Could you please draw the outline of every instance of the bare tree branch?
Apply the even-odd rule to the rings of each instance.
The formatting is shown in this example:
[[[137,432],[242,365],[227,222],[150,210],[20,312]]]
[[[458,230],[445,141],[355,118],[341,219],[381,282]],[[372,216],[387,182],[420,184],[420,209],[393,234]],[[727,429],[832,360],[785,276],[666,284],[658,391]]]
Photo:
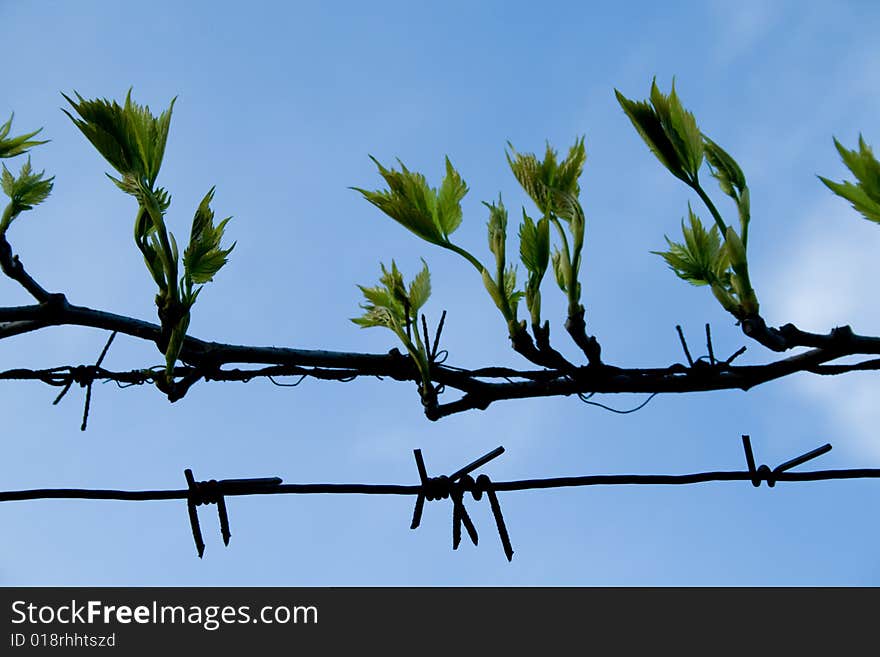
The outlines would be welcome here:
[[[587,365],[577,366],[567,362],[541,370],[520,370],[503,367],[486,367],[469,370],[435,362],[431,362],[430,380],[437,388],[421,392],[425,415],[432,420],[470,410],[483,410],[496,401],[504,400],[603,393],[679,393],[750,388],[800,372],[834,375],[853,371],[880,369],[880,358],[855,365],[828,365],[843,356],[880,354],[880,338],[855,334],[848,326],[835,328],[826,334],[807,333],[788,323],[778,329],[768,327],[759,316],[742,320],[743,332],[776,352],[810,346],[808,351],[760,365],[736,366],[730,363],[742,350],[726,361],[692,359],[680,328],[679,334],[689,365],[675,364],[665,368],[621,368],[599,362],[597,352]],[[111,371],[98,366],[70,365],[44,370],[16,369],[0,372],[0,380],[38,380],[53,386],[69,387],[75,382],[88,389],[95,380],[114,381],[120,384],[155,384],[172,402],[182,398],[197,381],[247,381],[262,377],[303,376],[324,380],[347,381],[366,376],[386,377],[401,381],[420,382],[420,375],[411,358],[395,349],[383,354],[240,345],[207,341],[187,335],[179,356],[184,365],[174,368],[174,383],[169,386],[159,367],[127,371]],[[0,242],[0,264],[5,272],[41,302],[30,306],[0,307],[0,339],[55,326],[82,326],[119,333],[160,345],[163,331],[158,324],[70,303],[64,294],[48,293],[29,275],[4,238]],[[436,395],[446,387],[464,393],[458,400],[440,404]],[[432,348],[431,360],[436,361],[439,345],[439,329]],[[263,366],[249,369],[222,366]]]

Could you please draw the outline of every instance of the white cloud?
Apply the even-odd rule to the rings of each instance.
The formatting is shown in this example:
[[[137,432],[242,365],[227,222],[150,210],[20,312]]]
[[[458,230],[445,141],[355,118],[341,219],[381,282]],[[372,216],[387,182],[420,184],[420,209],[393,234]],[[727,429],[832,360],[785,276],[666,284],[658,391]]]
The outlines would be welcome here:
[[[849,323],[859,330],[865,331],[880,324],[880,307],[870,301],[876,294],[880,245],[880,231],[850,208],[844,200],[830,195],[807,214],[807,218],[785,250],[778,253],[780,268],[771,280],[773,287],[763,294],[776,314],[808,330],[823,331],[837,324]]]
[[[761,290],[771,323],[791,322],[804,329],[823,333],[837,325],[850,324],[857,333],[875,335],[880,334],[880,306],[877,301],[878,257],[880,253],[880,228],[863,219],[841,199],[831,197],[814,208],[788,250],[779,252],[780,268],[767,280],[772,284]],[[802,377],[797,382],[797,391],[810,399],[813,406],[827,415],[830,423],[849,439],[846,448],[873,458],[880,458],[880,437],[875,429],[880,425],[880,377],[875,373],[859,373],[832,377]]]
[[[747,1],[732,3],[719,0],[711,4],[711,11],[717,23],[718,35],[715,45],[715,54],[721,63],[730,63],[742,55],[749,52],[775,25],[781,19],[784,7],[781,3],[772,3],[761,0]]]

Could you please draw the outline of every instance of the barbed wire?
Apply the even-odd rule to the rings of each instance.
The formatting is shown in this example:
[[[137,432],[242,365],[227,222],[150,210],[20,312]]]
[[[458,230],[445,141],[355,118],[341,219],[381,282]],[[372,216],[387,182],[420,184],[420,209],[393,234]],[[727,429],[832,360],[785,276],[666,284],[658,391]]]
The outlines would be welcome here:
[[[131,317],[71,304],[63,293],[49,293],[28,274],[4,237],[0,234],[0,269],[36,299],[36,305],[0,308],[0,340],[54,326],[85,326],[111,333],[94,365],[65,366],[41,370],[22,368],[0,372],[0,380],[36,380],[62,389],[53,402],[59,403],[75,383],[86,390],[81,430],[86,430],[94,381],[115,382],[119,387],[154,384],[173,402],[183,398],[191,386],[201,380],[248,382],[260,376],[279,386],[296,387],[307,377],[346,382],[365,376],[417,382],[426,417],[432,420],[474,409],[484,410],[495,401],[541,397],[576,395],[585,403],[616,412],[637,412],[657,394],[749,388],[802,371],[826,375],[880,369],[880,357],[839,365],[832,362],[846,356],[880,354],[880,336],[856,335],[849,326],[835,327],[826,334],[807,333],[790,324],[771,329],[758,314],[739,321],[745,335],[777,353],[804,346],[809,350],[760,365],[732,365],[733,361],[746,350],[743,346],[724,361],[716,357],[710,329],[706,324],[707,357],[693,358],[681,327],[675,327],[687,362],[659,368],[622,368],[601,362],[599,342],[584,332],[582,322],[569,332],[588,357],[588,365],[573,365],[550,346],[548,329],[543,329],[540,340],[512,346],[541,370],[522,370],[495,366],[467,369],[445,364],[448,351],[439,347],[440,335],[446,316],[444,310],[432,343],[424,314],[421,318],[425,346],[430,343],[428,380],[423,381],[411,357],[393,348],[386,355],[226,344],[185,336],[178,356],[182,365],[122,371],[107,370],[101,366],[117,333],[161,345],[165,327]],[[471,473],[505,452],[501,446],[451,474],[429,477],[420,449],[413,451],[420,480],[416,485],[376,484],[284,484],[280,477],[197,481],[191,469],[184,470],[187,488],[172,490],[42,489],[0,492],[0,502],[45,499],[94,499],[136,501],[186,499],[193,539],[200,559],[205,550],[197,506],[216,504],[222,540],[228,546],[231,536],[226,497],[273,494],[359,494],[416,496],[411,529],[420,527],[425,501],[452,500],[452,545],[459,548],[463,527],[475,546],[479,536],[463,502],[468,493],[476,502],[487,496],[506,558],[511,560],[514,553],[497,494],[510,491],[602,485],[677,485],[719,481],[750,481],[757,488],[763,481],[770,487],[781,481],[812,481],[833,479],[880,478],[880,468],[789,472],[795,467],[830,451],[829,443],[774,467],[756,466],[749,437],[742,436],[748,470],[706,472],[676,475],[594,475],[494,482],[484,473],[474,478]],[[646,393],[650,395],[640,406],[623,411],[590,400],[596,393]],[[447,387],[461,392],[461,398],[439,404],[438,397]],[[294,383],[278,383],[277,376],[298,377]]]
[[[449,475],[429,476],[421,450],[413,450],[419,478],[419,484],[334,484],[330,483],[286,484],[278,477],[197,481],[191,469],[184,470],[187,487],[183,489],[155,490],[70,489],[52,488],[0,492],[0,502],[51,499],[74,499],[140,501],[185,500],[193,538],[199,558],[203,557],[205,548],[197,506],[216,504],[222,540],[228,546],[231,536],[226,497],[253,495],[305,494],[352,494],[416,496],[410,528],[420,527],[425,502],[448,499],[452,501],[452,547],[457,550],[461,542],[463,526],[474,546],[478,544],[478,532],[464,504],[465,495],[469,493],[476,502],[485,494],[488,499],[505,556],[510,562],[514,553],[497,494],[501,492],[607,485],[682,485],[726,481],[750,481],[755,488],[765,483],[772,488],[779,482],[797,482],[867,478],[880,478],[880,468],[840,469],[794,472],[789,471],[832,450],[832,445],[826,444],[784,462],[772,468],[764,464],[757,467],[749,435],[743,435],[742,440],[747,470],[713,471],[684,474],[609,474],[503,481],[492,481],[488,475],[481,474],[474,478],[471,473],[503,454],[505,450],[500,446]]]
[[[851,352],[826,346],[760,365],[737,366],[732,364],[747,348],[741,347],[725,360],[715,357],[710,328],[706,323],[706,356],[692,357],[680,325],[676,328],[687,362],[659,368],[622,368],[608,365],[584,366],[567,371],[551,370],[520,370],[504,367],[463,368],[444,364],[443,358],[432,362],[430,373],[434,388],[419,387],[426,416],[432,420],[475,409],[483,410],[496,401],[553,396],[575,395],[584,403],[617,413],[630,413],[640,410],[658,394],[730,389],[745,389],[801,371],[825,375],[880,369],[880,359],[871,359],[856,363],[832,364],[827,363]],[[252,367],[221,367],[220,361],[176,365],[172,371],[173,384],[167,389],[168,376],[164,365],[116,372],[100,366],[119,331],[113,330],[94,365],[67,365],[44,369],[17,368],[0,371],[0,380],[18,381],[31,380],[63,388],[52,404],[58,404],[75,383],[86,390],[81,431],[87,426],[94,381],[114,382],[121,388],[152,384],[165,391],[170,390],[169,400],[178,401],[198,380],[247,383],[263,377],[278,387],[296,387],[307,378],[345,383],[363,377],[419,382],[419,375],[410,357],[394,349],[385,354],[364,354],[210,344],[212,349],[231,352],[222,363],[244,365]],[[633,408],[622,410],[590,400],[595,394],[647,393],[647,399]],[[448,386],[464,394],[454,401],[439,403],[438,397]],[[835,329],[830,335],[842,335],[842,340],[872,341],[876,338],[852,337],[852,332]],[[292,383],[279,382],[277,377],[296,377]],[[858,349],[869,350],[863,343]],[[438,357],[446,350],[432,354]]]

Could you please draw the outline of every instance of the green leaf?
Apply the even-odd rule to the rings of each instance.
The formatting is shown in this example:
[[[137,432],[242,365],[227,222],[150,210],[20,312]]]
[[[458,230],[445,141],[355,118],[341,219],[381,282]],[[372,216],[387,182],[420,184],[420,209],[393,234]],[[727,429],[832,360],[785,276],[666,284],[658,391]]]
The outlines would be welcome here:
[[[651,100],[663,128],[677,152],[679,160],[692,179],[696,180],[703,157],[703,140],[702,135],[697,126],[694,115],[683,108],[675,89],[675,83],[673,78],[671,91],[668,97],[663,95],[656,85],[656,81],[652,81]]]
[[[705,154],[711,173],[716,179],[723,193],[733,199],[737,206],[740,223],[740,234],[744,247],[747,246],[748,232],[748,227],[750,219],[750,197],[745,177],[738,163],[722,148],[707,136],[703,135]]]
[[[554,249],[552,256],[552,262],[555,276],[558,286],[562,291],[567,293],[567,278],[566,271],[569,265],[567,261],[563,258],[561,253],[558,249]]]
[[[526,154],[518,154],[512,144],[508,142],[511,153],[506,152],[507,161],[515,177],[520,184],[542,213],[547,214],[550,210],[550,201],[548,192],[543,182],[544,174],[544,168],[535,155],[530,153]],[[550,149],[548,143],[548,149],[545,158],[545,164],[553,163],[555,168],[555,152]]]
[[[745,247],[733,227],[728,226],[725,238],[725,248],[729,262],[734,271],[741,276],[747,276],[747,260]]]
[[[401,310],[400,305],[386,288],[382,287],[370,287],[358,286],[361,290],[367,300],[372,304],[378,307],[393,308],[396,315],[398,310]]]
[[[748,186],[743,188],[737,203],[741,229],[741,234],[744,247],[747,247],[748,243],[748,229],[750,218],[750,194]]]
[[[567,221],[573,237],[574,247],[577,251],[583,243],[585,224],[585,216],[581,205],[576,195],[564,190],[553,190],[552,194],[554,201],[554,209],[557,215]]]
[[[880,204],[868,195],[864,188],[860,185],[855,185],[848,181],[837,183],[818,175],[818,177],[823,183],[837,195],[849,201],[854,209],[859,212],[866,218],[875,222],[880,223]]]
[[[498,204],[482,202],[488,208],[490,213],[490,217],[487,223],[489,248],[496,257],[496,261],[502,265],[505,261],[507,230],[507,222],[508,216],[507,211],[499,195]]]
[[[722,251],[718,228],[714,224],[708,232],[698,217],[688,205],[689,226],[682,220],[683,243],[672,242],[667,236],[668,251],[654,253],[661,256],[672,270],[681,278],[694,285],[700,286],[714,283],[723,277],[727,267],[727,261]]]
[[[231,248],[223,251],[212,251],[204,255],[199,259],[197,264],[186,272],[194,284],[203,284],[212,281],[214,276],[228,261],[227,255]]]
[[[554,209],[554,192],[560,192],[577,197],[580,191],[579,181],[586,158],[583,136],[569,149],[568,156],[561,162],[557,162],[557,153],[548,142],[543,161],[539,161],[535,154],[529,153],[522,154],[517,152],[512,144],[508,142],[510,152],[506,152],[507,161],[516,179],[543,214],[550,214]]]
[[[713,294],[725,310],[737,317],[743,316],[744,314],[740,305],[735,298],[729,282],[725,284],[712,284],[711,289]]]
[[[125,115],[129,124],[129,128],[134,134],[141,160],[146,168],[146,178],[151,187],[157,178],[164,155],[173,107],[176,99],[172,99],[168,109],[163,112],[157,117],[153,116],[148,106],[141,106],[131,100],[131,90],[128,91],[125,104]]]
[[[149,240],[146,239],[138,244],[143,255],[147,268],[160,290],[164,291],[168,289],[167,281],[161,259],[158,253]]]
[[[0,180],[3,190],[10,199],[10,203],[0,222],[0,233],[5,232],[9,225],[21,212],[26,211],[43,202],[50,194],[53,188],[54,176],[47,179],[44,178],[45,172],[33,173],[31,165],[29,156],[27,160],[22,166],[18,177],[13,176],[3,164]]]
[[[462,218],[461,202],[468,191],[468,187],[459,174],[453,167],[448,157],[445,158],[446,174],[437,193],[436,210],[436,222],[439,226],[442,233],[447,239],[460,225]]]
[[[482,271],[482,278],[484,286],[495,304],[503,313],[507,313],[503,292],[501,291],[489,272],[485,268]]]
[[[550,250],[549,227],[549,218],[545,216],[536,223],[523,211],[523,221],[520,225],[519,231],[520,245],[520,258],[529,273],[540,279],[548,267]]]
[[[686,182],[691,183],[683,163],[675,146],[667,134],[660,118],[652,105],[645,101],[632,101],[615,89],[617,100],[643,140],[658,159],[674,176]],[[662,98],[657,100],[662,104]]]
[[[540,324],[541,299],[540,286],[548,266],[550,258],[549,217],[544,215],[536,224],[526,213],[523,208],[523,221],[520,225],[519,233],[520,239],[520,257],[528,273],[528,278],[524,289],[526,302],[532,318],[532,323],[536,325]]]
[[[163,235],[167,234],[164,220],[164,216],[170,203],[170,198],[163,188],[158,188],[154,191],[147,187],[141,182],[137,182],[135,186],[136,188],[135,195],[140,206],[146,209],[154,229]]]
[[[841,183],[835,183],[821,176],[818,177],[824,184],[836,194],[851,202],[854,209],[870,220],[880,223],[880,164],[874,156],[872,151],[860,134],[859,139],[859,150],[850,151],[843,147],[835,138],[834,143],[844,163],[857,179],[856,183],[845,181]]]
[[[377,287],[370,288],[359,286],[368,302],[360,307],[366,312],[360,317],[350,319],[361,328],[386,327],[393,331],[401,341],[412,358],[421,376],[421,384],[424,389],[430,385],[430,363],[426,347],[420,338],[417,325],[413,334],[415,342],[411,339],[408,327],[417,321],[419,308],[424,304],[430,294],[430,282],[427,264],[423,262],[423,267],[410,284],[408,293],[396,264],[393,260],[390,271],[381,265],[382,274]]]
[[[513,315],[516,316],[516,307],[519,301],[524,296],[524,292],[516,290],[516,269],[514,265],[510,265],[504,273],[503,286],[504,286],[503,293],[507,301]]]
[[[416,322],[419,308],[423,307],[431,294],[430,276],[427,264],[423,261],[423,267],[410,283],[408,290],[402,275],[393,260],[390,270],[381,264],[381,274],[378,286],[372,287],[358,286],[368,303],[359,306],[366,312],[360,318],[351,318],[353,322],[364,328],[378,326],[389,328],[398,333],[405,325],[409,316],[409,322]]]
[[[184,342],[190,321],[190,314],[187,310],[183,315],[177,325],[173,328],[165,354],[166,358],[166,376],[170,379],[176,362]]]
[[[396,221],[425,240],[443,246],[449,246],[448,236],[461,224],[461,214],[460,202],[467,191],[467,186],[446,158],[446,173],[440,192],[430,187],[422,174],[410,171],[398,160],[402,170],[387,169],[370,155],[388,186],[387,190],[368,191],[357,187],[350,188],[362,194],[365,199]]]
[[[709,165],[711,174],[716,178],[722,191],[737,202],[738,196],[746,189],[746,182],[744,174],[736,161],[723,149],[707,136],[703,135],[705,155]]]
[[[567,156],[559,165],[553,177],[552,186],[553,189],[576,197],[580,194],[579,179],[582,174],[584,165],[586,160],[586,155],[583,135],[570,148]]]
[[[416,316],[417,312],[427,301],[431,293],[430,275],[427,263],[422,259],[423,267],[421,271],[415,276],[409,286],[408,295],[412,315]]]
[[[8,121],[0,127],[0,158],[9,158],[26,153],[32,147],[48,143],[48,140],[40,141],[30,139],[42,131],[42,128],[32,132],[12,138],[7,139],[14,116],[14,112]]]
[[[6,195],[11,197],[14,193],[15,178],[3,164],[2,176],[0,174],[0,180],[2,180],[2,188]]]
[[[380,278],[380,282],[384,287],[391,297],[402,309],[412,304],[410,304],[402,274],[397,267],[395,262],[392,259],[392,265],[390,270],[385,270],[384,265],[382,268],[383,274]]]
[[[86,100],[76,92],[77,102],[62,94],[80,118],[75,118],[68,110],[63,110],[86,137],[113,168],[125,177],[129,176],[151,189],[155,183],[164,155],[173,107],[176,99],[172,99],[168,108],[157,117],[152,114],[148,106],[142,106],[132,101],[130,89],[122,106],[116,102],[105,99]]]
[[[391,327],[391,321],[386,310],[381,308],[369,308],[362,317],[352,318],[349,320],[362,328],[383,327]]]
[[[845,164],[854,174],[867,194],[874,200],[880,202],[880,165],[873,155],[872,150],[859,134],[859,151],[847,151],[835,138],[834,143]]]
[[[202,200],[195,213],[192,226],[189,243],[183,255],[183,260],[185,276],[194,284],[203,284],[211,281],[216,273],[226,264],[229,255],[235,246],[235,242],[227,249],[223,249],[220,245],[225,232],[225,228],[231,217],[225,219],[215,226],[213,222],[215,212],[209,207],[214,194],[213,186]],[[176,252],[176,245],[172,245],[172,258]]]
[[[714,295],[724,308],[739,319],[758,313],[758,301],[750,283],[744,243],[733,227],[728,226],[722,247],[719,228],[715,224],[707,231],[699,218],[693,212],[689,206],[689,226],[682,221],[683,243],[677,243],[665,238],[670,248],[665,252],[653,252],[662,257],[678,276],[694,285],[710,285]]]

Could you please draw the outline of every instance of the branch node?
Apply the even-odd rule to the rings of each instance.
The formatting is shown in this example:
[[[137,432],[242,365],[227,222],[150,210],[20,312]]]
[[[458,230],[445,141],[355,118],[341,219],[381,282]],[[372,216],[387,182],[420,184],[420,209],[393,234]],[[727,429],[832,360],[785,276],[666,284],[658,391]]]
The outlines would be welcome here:
[[[741,355],[746,352],[747,348],[746,346],[743,346],[733,353],[728,359],[724,361],[724,364],[728,366],[737,358]]]
[[[779,352],[785,351],[792,346],[792,334],[801,332],[791,324],[787,324],[780,329],[774,329],[767,326],[765,320],[759,315],[747,316],[741,320],[741,330],[747,336],[755,340],[764,346],[774,351]]]

